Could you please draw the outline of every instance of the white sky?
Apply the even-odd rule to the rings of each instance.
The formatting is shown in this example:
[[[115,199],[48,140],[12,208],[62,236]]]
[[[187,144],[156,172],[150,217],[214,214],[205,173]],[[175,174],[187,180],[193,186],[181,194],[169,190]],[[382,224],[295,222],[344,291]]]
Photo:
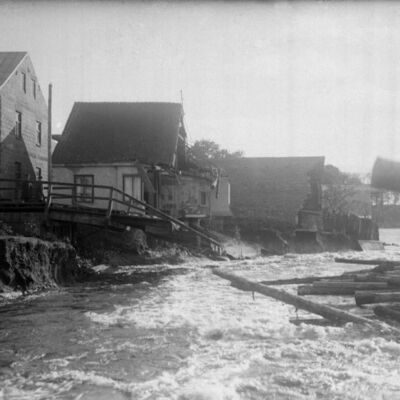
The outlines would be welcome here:
[[[392,2],[314,2],[276,3],[220,2],[184,3],[98,2],[1,2],[0,7],[0,51],[27,50],[30,54],[46,96],[49,81],[54,84],[53,133],[61,133],[74,101],[180,101],[180,90],[183,90],[186,127],[191,141],[203,138],[212,139],[231,151],[241,149],[248,156],[301,156],[326,155],[326,161],[350,172],[369,172],[377,155],[400,159],[400,103],[398,97],[400,86],[400,3]]]

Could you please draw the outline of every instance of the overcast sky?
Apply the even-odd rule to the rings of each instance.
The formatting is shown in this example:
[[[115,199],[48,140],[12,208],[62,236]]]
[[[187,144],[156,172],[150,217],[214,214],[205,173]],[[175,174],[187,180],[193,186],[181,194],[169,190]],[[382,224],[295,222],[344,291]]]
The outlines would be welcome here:
[[[183,93],[186,125],[191,142],[203,138],[211,139],[230,150],[242,149],[246,156],[326,156],[326,161],[350,172],[369,172],[377,155],[400,159],[400,104],[398,98],[400,87],[400,3],[392,2],[293,2],[259,3],[237,2],[169,3],[113,2],[2,2],[0,6],[0,51],[27,50],[30,54],[42,87],[46,94],[49,81],[54,85],[53,133],[61,133],[74,101],[180,101],[180,89]]]

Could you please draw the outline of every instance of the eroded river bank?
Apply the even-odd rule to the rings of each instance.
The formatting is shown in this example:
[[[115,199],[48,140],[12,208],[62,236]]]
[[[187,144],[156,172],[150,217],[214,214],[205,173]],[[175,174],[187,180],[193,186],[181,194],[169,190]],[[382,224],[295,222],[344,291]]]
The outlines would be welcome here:
[[[270,399],[400,399],[400,373],[398,365],[400,354],[400,339],[349,324],[342,328],[291,324],[289,318],[296,318],[295,308],[262,296],[239,291],[212,274],[208,266],[221,264],[205,259],[188,258],[183,265],[161,265],[114,268],[111,272],[115,279],[97,280],[41,294],[5,301],[0,306],[0,399]],[[334,263],[334,252],[309,255],[286,255],[222,263],[225,268],[247,278],[256,280],[334,274],[361,267]],[[400,258],[400,252],[395,249],[390,253],[374,253],[374,257],[381,256]],[[335,305],[336,298],[324,299]]]

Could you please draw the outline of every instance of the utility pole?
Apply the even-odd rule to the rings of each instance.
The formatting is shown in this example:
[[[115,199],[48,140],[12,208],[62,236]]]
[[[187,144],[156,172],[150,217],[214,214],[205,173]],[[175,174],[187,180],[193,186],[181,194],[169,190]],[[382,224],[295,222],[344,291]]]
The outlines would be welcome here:
[[[48,177],[47,179],[50,183],[52,180],[52,85],[50,82],[48,89]]]

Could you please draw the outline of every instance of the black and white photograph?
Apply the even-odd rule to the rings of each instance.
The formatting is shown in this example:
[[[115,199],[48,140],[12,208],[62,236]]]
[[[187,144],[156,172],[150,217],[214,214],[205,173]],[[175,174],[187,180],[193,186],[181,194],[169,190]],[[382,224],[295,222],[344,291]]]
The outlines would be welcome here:
[[[0,0],[0,400],[400,400],[400,1],[275,1],[14,0]]]

